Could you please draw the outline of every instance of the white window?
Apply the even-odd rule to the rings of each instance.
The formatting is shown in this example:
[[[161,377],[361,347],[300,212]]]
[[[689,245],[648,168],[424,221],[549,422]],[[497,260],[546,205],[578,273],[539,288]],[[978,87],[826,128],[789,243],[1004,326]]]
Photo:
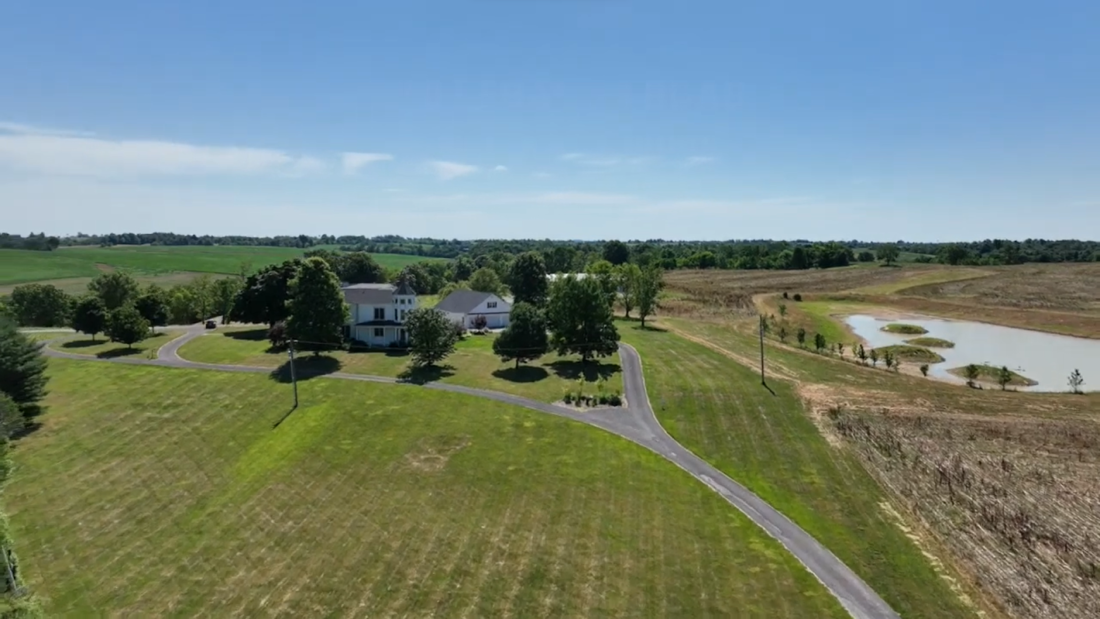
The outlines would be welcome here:
[[[406,310],[401,310],[401,320],[405,320],[406,314]]]
[[[487,303],[487,308],[491,308],[490,309],[498,307],[497,306],[497,302],[493,301]]]
[[[385,307],[375,307],[374,310],[374,320],[385,320]]]
[[[375,328],[374,331],[374,337],[377,338],[381,338],[384,336],[384,332],[383,328]]]

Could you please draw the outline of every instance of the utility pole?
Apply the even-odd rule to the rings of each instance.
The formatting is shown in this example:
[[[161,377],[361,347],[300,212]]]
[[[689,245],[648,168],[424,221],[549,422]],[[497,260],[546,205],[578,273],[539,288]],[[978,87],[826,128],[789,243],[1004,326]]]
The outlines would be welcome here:
[[[288,352],[289,356],[290,372],[293,388],[294,408],[297,408],[299,403],[295,367],[294,344],[295,344],[294,340],[288,340]]]
[[[765,323],[765,318],[762,313],[759,317],[760,356],[761,384],[766,386],[765,371],[764,337]]]

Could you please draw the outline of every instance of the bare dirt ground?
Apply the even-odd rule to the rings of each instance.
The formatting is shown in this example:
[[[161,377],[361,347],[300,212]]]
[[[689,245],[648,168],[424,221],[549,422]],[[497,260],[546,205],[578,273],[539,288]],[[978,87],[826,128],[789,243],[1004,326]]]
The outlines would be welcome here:
[[[1011,615],[1021,617],[1100,617],[1100,473],[1100,426],[1095,421],[1076,419],[1034,419],[1012,415],[999,418],[936,414],[900,414],[886,410],[863,412],[834,408],[829,415],[836,432],[852,444],[871,471],[923,525],[938,533],[942,543],[963,563],[982,589],[990,592]]]
[[[1100,314],[1100,263],[1078,264],[1048,264],[990,268],[991,276],[961,281],[925,285],[904,289],[901,294],[975,305],[1046,310],[1092,311]]]

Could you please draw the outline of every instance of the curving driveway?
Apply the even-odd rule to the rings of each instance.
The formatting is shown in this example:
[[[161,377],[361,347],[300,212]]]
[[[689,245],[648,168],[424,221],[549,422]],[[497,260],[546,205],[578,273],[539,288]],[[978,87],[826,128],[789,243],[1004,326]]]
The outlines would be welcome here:
[[[440,383],[427,383],[423,388],[473,395],[571,419],[600,428],[636,443],[666,458],[715,491],[778,541],[808,569],[838,600],[855,619],[901,619],[865,582],[815,539],[756,495],[675,441],[659,423],[648,401],[640,357],[632,346],[619,344],[627,409],[599,409],[583,413],[572,409],[499,392]],[[272,368],[192,362],[181,358],[177,351],[187,342],[206,333],[200,326],[186,328],[186,333],[160,347],[156,360],[125,358],[101,359],[43,348],[45,356],[112,363],[268,374]],[[402,382],[394,378],[337,372],[320,377],[393,384]]]

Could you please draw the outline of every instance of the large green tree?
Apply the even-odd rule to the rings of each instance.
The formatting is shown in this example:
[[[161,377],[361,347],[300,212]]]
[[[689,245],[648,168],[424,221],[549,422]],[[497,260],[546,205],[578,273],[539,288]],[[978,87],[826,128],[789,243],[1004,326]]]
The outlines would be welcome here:
[[[573,270],[577,252],[574,247],[558,245],[544,253],[548,273],[565,273]]]
[[[453,262],[450,275],[450,281],[455,282],[459,282],[468,280],[476,269],[475,261],[464,255],[459,257]]]
[[[140,293],[139,286],[136,280],[127,273],[119,271],[99,275],[88,284],[88,290],[102,299],[106,307],[110,311],[136,300]]]
[[[164,326],[168,322],[170,310],[167,291],[154,284],[150,284],[142,295],[137,298],[134,305],[143,318],[149,323],[155,333],[155,326]]]
[[[459,336],[454,324],[441,312],[428,308],[419,308],[407,313],[405,321],[405,326],[408,332],[413,365],[419,367],[433,366],[454,352]]]
[[[45,396],[46,374],[46,360],[40,353],[42,346],[20,332],[14,322],[0,317],[0,391],[8,395],[19,407],[25,417],[30,418],[42,411],[38,403]]]
[[[222,315],[222,324],[228,324],[232,317],[232,310],[235,299],[237,295],[243,287],[243,283],[241,279],[233,277],[225,277],[214,281],[211,290],[212,310],[215,314]]]
[[[147,338],[149,334],[150,324],[133,305],[126,305],[110,311],[107,316],[105,331],[112,341],[120,342],[126,344],[129,349],[132,345]]]
[[[566,276],[556,281],[552,287],[546,315],[552,333],[551,346],[561,355],[574,353],[580,355],[585,363],[594,357],[609,356],[617,351],[619,336],[614,324],[611,305],[607,303],[606,293],[595,278],[578,279],[572,276]]]
[[[530,251],[522,254],[512,263],[509,280],[509,286],[514,297],[514,303],[527,303],[537,307],[542,307],[546,303],[549,287],[545,262],[541,253]]]
[[[27,326],[47,327],[62,326],[67,325],[72,305],[72,298],[59,288],[48,284],[28,284],[15,287],[11,295],[11,309],[20,325]]]
[[[287,318],[288,312],[287,305],[290,297],[289,283],[296,275],[302,263],[299,259],[268,266],[247,278],[244,286],[235,300],[231,314],[235,320],[240,322],[272,325]]]
[[[71,320],[71,326],[74,330],[91,336],[94,342],[96,334],[104,331],[106,324],[107,311],[102,299],[94,295],[86,295],[76,303]]]
[[[613,265],[620,265],[629,261],[630,255],[629,249],[622,241],[616,240],[611,240],[604,244],[602,255],[604,260],[608,261]]]
[[[644,329],[646,318],[656,313],[658,297],[663,287],[663,272],[657,265],[642,271],[637,280],[632,296],[640,317],[642,326]]]
[[[349,311],[338,279],[327,262],[317,257],[307,259],[298,271],[297,276],[290,283],[289,315],[287,319],[287,336],[292,340],[300,342],[299,347],[305,350],[313,350],[315,354],[323,350],[329,350],[343,342],[343,328],[349,319]]]
[[[499,295],[503,294],[504,286],[499,276],[495,270],[489,267],[482,267],[473,273],[468,283],[470,289],[481,292],[486,292]]]
[[[346,282],[350,284],[363,283],[380,283],[386,281],[386,270],[366,252],[358,251],[340,255],[336,265],[332,265],[340,281]]]
[[[878,259],[883,261],[888,265],[890,265],[897,261],[900,255],[900,250],[897,245],[891,244],[884,244],[877,247],[875,252]]]
[[[546,322],[540,310],[533,305],[525,302],[518,302],[511,309],[509,326],[493,341],[493,352],[506,362],[514,360],[518,369],[520,363],[525,363],[540,357],[548,351],[549,343]]]
[[[167,293],[167,299],[169,310],[169,321],[173,324],[190,324],[195,322],[199,319],[200,311],[200,305],[195,292],[192,288],[186,285],[181,285],[171,288]]]
[[[612,263],[606,260],[598,260],[588,265],[586,272],[589,279],[595,279],[605,296],[606,301],[608,305],[613,307],[618,294],[618,287],[619,285],[616,268]]]

